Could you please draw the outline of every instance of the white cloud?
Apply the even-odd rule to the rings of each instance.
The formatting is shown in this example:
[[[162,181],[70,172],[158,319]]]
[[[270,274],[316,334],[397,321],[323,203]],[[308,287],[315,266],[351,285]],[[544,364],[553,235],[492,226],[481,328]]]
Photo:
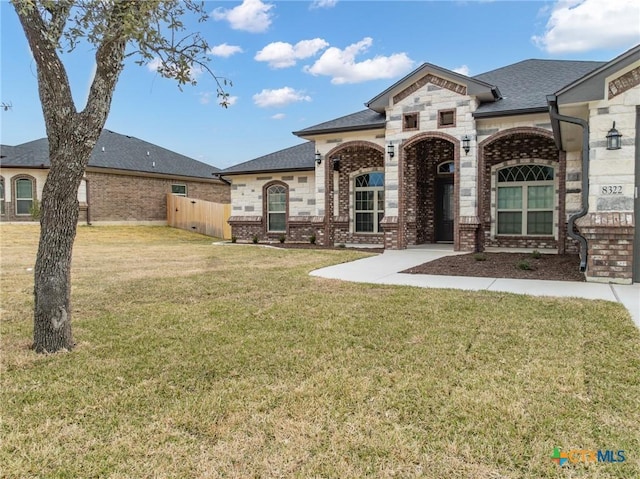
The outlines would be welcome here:
[[[451,71],[467,76],[469,76],[470,71],[468,66],[466,65],[461,65],[460,67],[456,68],[455,68]]]
[[[309,8],[311,9],[328,8],[333,8],[338,2],[338,0],[313,0]]]
[[[253,96],[254,103],[258,106],[263,108],[272,107],[282,107],[294,103],[302,101],[311,101],[311,97],[307,96],[301,91],[297,91],[290,87],[282,87],[284,88],[274,90],[264,89],[259,93]]]
[[[232,106],[236,104],[239,98],[238,96],[229,96],[228,98],[227,96],[226,102],[227,106]]]
[[[358,83],[378,79],[392,78],[407,72],[413,67],[414,63],[405,53],[398,53],[387,56],[379,56],[359,62],[355,60],[356,55],[366,51],[373,43],[372,38],[367,37],[359,42],[348,46],[343,51],[335,47],[328,48],[313,65],[305,67],[304,71],[316,75],[332,76],[332,84]]]
[[[275,5],[264,3],[260,0],[244,0],[242,4],[232,9],[217,8],[211,13],[211,17],[217,20],[224,20],[228,21],[232,29],[247,31],[253,33],[258,33],[265,32],[271,24],[272,20],[272,14],[270,11]]]
[[[267,62],[271,68],[284,68],[294,66],[298,60],[308,58],[316,54],[329,45],[324,39],[319,38],[315,38],[310,40],[303,40],[297,43],[295,46],[285,42],[274,42],[267,45],[255,55],[254,59],[263,62]]]
[[[222,43],[224,44],[217,45],[211,48],[208,53],[214,56],[219,57],[227,58],[237,53],[242,53],[243,51],[241,47],[239,46],[228,45],[227,43]]]
[[[271,119],[277,120],[281,120],[285,118],[287,116],[283,113],[279,113],[272,116],[271,115]]]
[[[147,67],[149,71],[156,73],[162,65],[162,62],[159,57],[155,57],[153,60],[146,64]]]
[[[610,49],[620,47],[630,46],[640,41],[640,3],[636,0],[558,0],[552,10],[543,35],[532,37],[533,42],[540,48],[552,54],[582,52],[598,49]]]

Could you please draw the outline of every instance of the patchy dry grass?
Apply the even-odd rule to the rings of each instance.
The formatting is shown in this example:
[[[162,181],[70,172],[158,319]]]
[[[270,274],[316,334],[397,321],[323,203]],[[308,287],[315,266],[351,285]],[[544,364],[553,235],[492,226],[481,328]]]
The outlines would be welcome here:
[[[640,476],[640,336],[621,305],[603,302],[543,299],[512,295],[353,284],[308,277],[309,270],[362,256],[350,251],[281,250],[250,246],[213,246],[210,238],[166,228],[132,227],[80,227],[74,254],[74,335],[79,344],[73,353],[39,356],[30,352],[33,265],[37,243],[37,227],[1,225],[2,247],[2,443],[0,447],[0,474],[4,477],[62,477],[358,478],[367,477],[488,478],[635,478]],[[555,447],[624,450],[628,461],[616,464],[575,464],[560,469],[549,458]]]

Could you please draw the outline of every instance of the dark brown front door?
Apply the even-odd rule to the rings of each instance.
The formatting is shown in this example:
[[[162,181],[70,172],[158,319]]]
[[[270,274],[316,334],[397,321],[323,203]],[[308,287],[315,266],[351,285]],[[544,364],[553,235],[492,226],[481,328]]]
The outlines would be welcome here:
[[[439,178],[436,182],[436,212],[435,210],[436,241],[441,242],[453,242],[454,218],[454,186],[452,178]]]

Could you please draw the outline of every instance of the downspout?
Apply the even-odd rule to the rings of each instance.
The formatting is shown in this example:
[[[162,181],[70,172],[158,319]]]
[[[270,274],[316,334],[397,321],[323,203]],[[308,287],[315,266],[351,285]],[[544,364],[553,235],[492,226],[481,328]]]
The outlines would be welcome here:
[[[583,130],[582,141],[582,207],[580,211],[572,215],[568,219],[568,235],[580,243],[580,272],[585,272],[587,267],[587,239],[574,231],[575,224],[576,220],[583,217],[588,213],[589,207],[589,129],[588,122],[580,118],[567,116],[559,114],[556,95],[549,95],[547,98],[550,116],[556,123],[552,122],[552,126],[554,130],[554,135],[558,149],[562,149],[560,136],[559,121],[563,121],[569,123],[581,126]]]

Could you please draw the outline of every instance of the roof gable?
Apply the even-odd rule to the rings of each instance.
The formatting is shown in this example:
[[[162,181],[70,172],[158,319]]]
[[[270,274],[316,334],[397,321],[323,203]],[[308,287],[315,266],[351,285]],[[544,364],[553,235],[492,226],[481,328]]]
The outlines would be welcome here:
[[[460,94],[479,97],[480,101],[493,101],[501,95],[495,85],[478,79],[469,77],[425,62],[418,68],[366,103],[366,106],[377,112],[382,113],[392,100],[395,104],[428,83],[432,83]]]

